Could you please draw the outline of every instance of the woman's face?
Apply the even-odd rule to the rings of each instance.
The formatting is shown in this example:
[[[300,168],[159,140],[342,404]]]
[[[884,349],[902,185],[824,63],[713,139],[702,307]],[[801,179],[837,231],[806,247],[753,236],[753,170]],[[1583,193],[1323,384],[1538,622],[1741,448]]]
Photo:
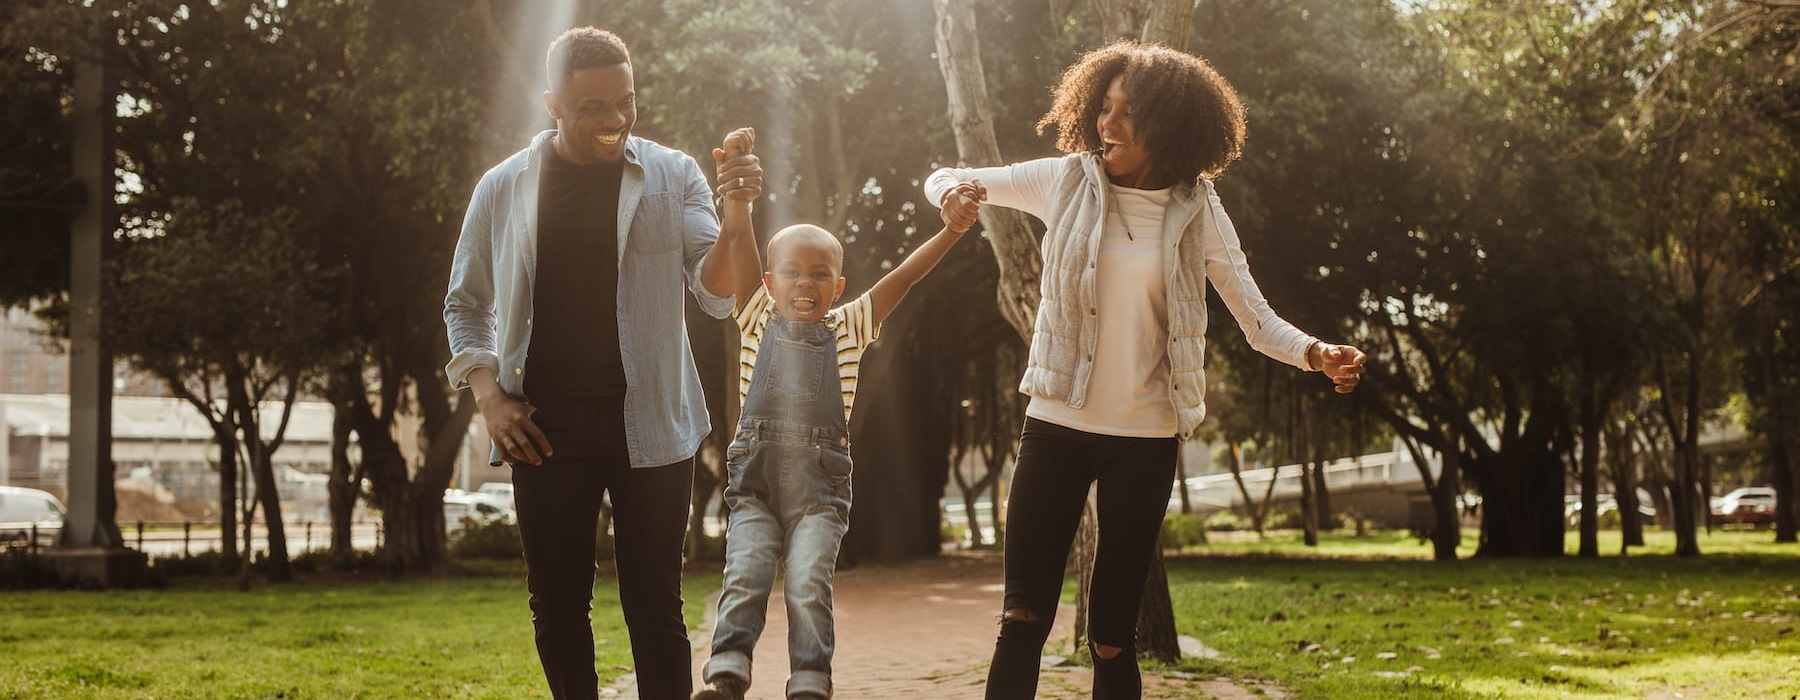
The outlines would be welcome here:
[[[1101,156],[1106,172],[1115,185],[1142,189],[1151,187],[1152,162],[1145,141],[1133,122],[1131,97],[1124,88],[1124,77],[1122,73],[1112,80],[1103,98],[1101,108],[1096,121],[1096,127],[1102,142]]]

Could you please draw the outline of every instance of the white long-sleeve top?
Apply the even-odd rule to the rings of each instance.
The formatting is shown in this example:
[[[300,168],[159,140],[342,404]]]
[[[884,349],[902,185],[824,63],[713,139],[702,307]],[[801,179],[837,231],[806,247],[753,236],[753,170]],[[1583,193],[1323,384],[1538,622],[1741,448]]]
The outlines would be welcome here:
[[[1306,352],[1316,340],[1275,315],[1250,275],[1239,240],[1209,181],[1201,181],[1205,191],[1186,183],[1164,190],[1135,190],[1111,185],[1094,156],[1078,154],[987,168],[943,168],[931,174],[924,187],[928,200],[937,205],[957,183],[979,179],[987,190],[989,204],[1021,210],[1045,221],[1043,293],[1022,391],[1032,397],[1027,415],[1087,432],[1128,437],[1163,437],[1189,435],[1204,417],[1205,283],[1218,291],[1255,350],[1308,371]]]

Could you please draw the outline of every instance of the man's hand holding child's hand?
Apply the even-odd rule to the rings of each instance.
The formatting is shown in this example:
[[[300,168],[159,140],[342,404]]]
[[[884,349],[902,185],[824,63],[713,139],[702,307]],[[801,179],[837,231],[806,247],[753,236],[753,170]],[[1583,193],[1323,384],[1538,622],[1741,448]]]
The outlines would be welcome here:
[[[716,194],[725,199],[749,202],[760,196],[762,189],[762,171],[758,157],[752,155],[755,141],[755,132],[753,127],[745,127],[733,131],[726,136],[721,148],[714,148],[712,152],[719,184]]]

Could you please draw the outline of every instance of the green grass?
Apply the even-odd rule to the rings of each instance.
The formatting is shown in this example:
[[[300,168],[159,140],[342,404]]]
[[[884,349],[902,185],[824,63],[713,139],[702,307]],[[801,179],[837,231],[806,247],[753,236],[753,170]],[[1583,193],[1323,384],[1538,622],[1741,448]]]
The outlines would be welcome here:
[[[245,594],[221,579],[179,580],[163,590],[95,592],[43,591],[0,593],[0,688],[0,699],[66,698],[548,698],[536,657],[522,566],[487,567],[493,575],[372,581],[316,580],[280,586],[260,585]],[[630,670],[630,651],[612,580],[604,578],[596,589],[593,615],[602,684]],[[700,623],[705,595],[718,586],[717,575],[684,578],[685,613],[691,626]]]
[[[1304,698],[1356,699],[1361,698],[1794,698],[1800,689],[1800,546],[1773,546],[1770,532],[1704,535],[1700,545],[1709,556],[1693,561],[1667,556],[1674,543],[1665,533],[1649,533],[1650,546],[1623,558],[1431,562],[1429,548],[1397,533],[1369,537],[1327,536],[1316,551],[1308,551],[1283,532],[1267,542],[1220,542],[1192,549],[1212,556],[1171,558],[1169,572],[1178,628],[1225,655],[1219,660],[1184,660],[1178,668],[1198,673],[1273,680]],[[1602,553],[1615,555],[1619,536],[1602,532]]]

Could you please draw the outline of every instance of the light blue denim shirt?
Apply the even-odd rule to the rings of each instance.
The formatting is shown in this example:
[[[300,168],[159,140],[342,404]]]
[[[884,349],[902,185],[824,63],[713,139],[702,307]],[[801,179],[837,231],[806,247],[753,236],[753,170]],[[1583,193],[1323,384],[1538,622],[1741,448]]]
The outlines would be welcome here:
[[[618,212],[618,275],[617,320],[627,390],[625,398],[625,431],[632,467],[655,467],[692,458],[711,426],[684,321],[683,289],[692,291],[704,313],[723,319],[733,309],[733,298],[709,294],[699,279],[701,262],[717,240],[719,225],[710,187],[697,163],[687,154],[633,136],[627,140]],[[538,188],[547,141],[556,133],[548,130],[535,137],[530,146],[497,165],[480,179],[468,208],[454,258],[444,312],[452,358],[445,370],[449,380],[458,390],[468,387],[468,375],[479,366],[493,369],[507,394],[522,400],[531,337],[538,226]],[[500,464],[499,450],[491,449],[491,462]]]

